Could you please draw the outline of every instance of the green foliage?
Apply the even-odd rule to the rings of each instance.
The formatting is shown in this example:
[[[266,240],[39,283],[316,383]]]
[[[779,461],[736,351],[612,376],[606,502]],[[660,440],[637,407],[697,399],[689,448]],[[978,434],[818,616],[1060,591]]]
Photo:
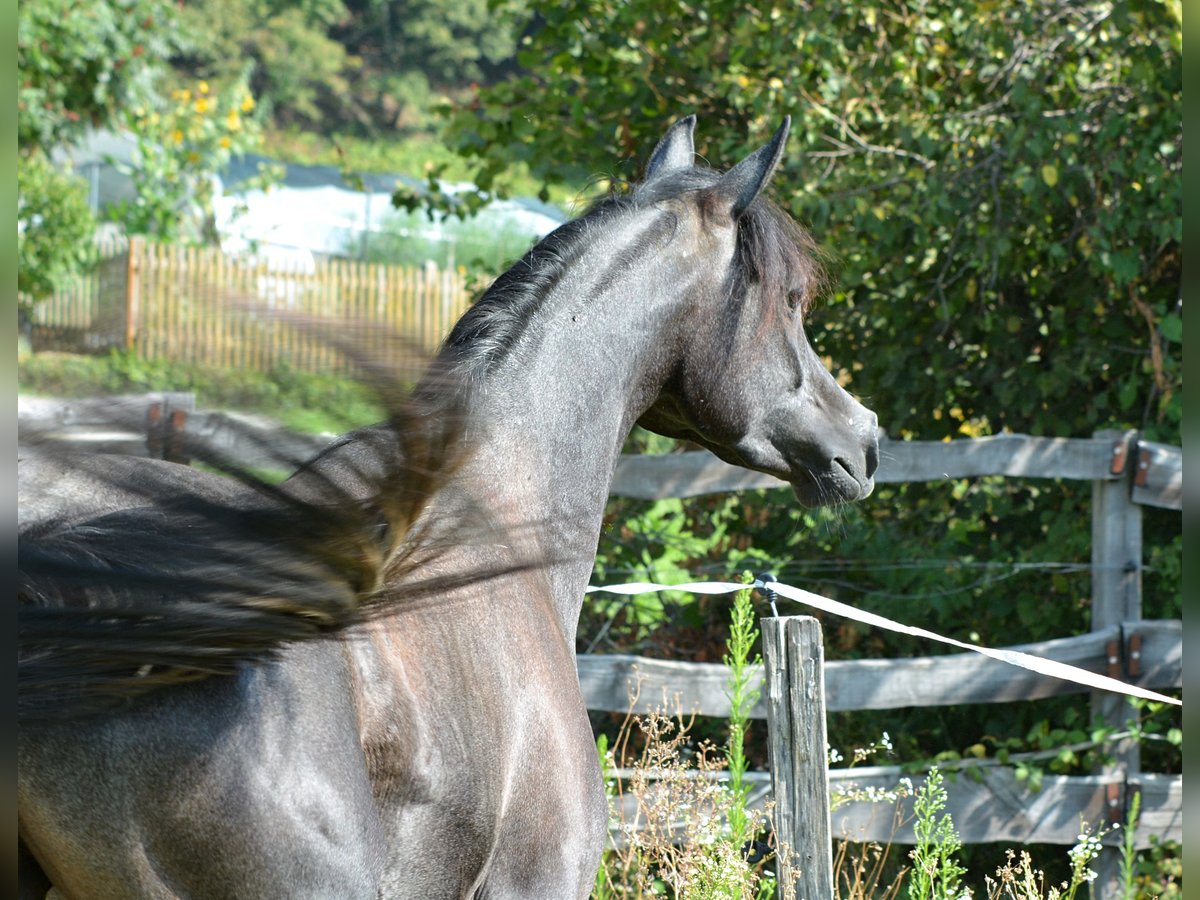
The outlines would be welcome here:
[[[1011,4],[933,2],[816,7],[798,20],[780,7],[719,2],[685,15],[661,3],[591,0],[540,5],[538,23],[518,54],[526,74],[480,91],[478,103],[450,110],[450,135],[462,153],[483,163],[478,186],[487,192],[512,162],[526,163],[549,182],[609,169],[613,159],[643,160],[667,121],[689,111],[699,114],[701,156],[727,165],[764,140],[785,112],[797,115],[794,136],[774,193],[835,250],[841,268],[839,285],[818,340],[844,365],[843,380],[869,397],[892,435],[933,437],[1009,429],[1044,434],[1086,435],[1101,422],[1131,422],[1168,437],[1178,432],[1181,387],[1178,290],[1181,260],[1182,75],[1179,4],[1154,2]]]
[[[81,140],[88,129],[116,126],[126,108],[151,96],[154,78],[176,43],[172,3],[161,0],[29,0],[17,4],[18,288],[26,304],[36,303],[66,284],[94,260],[92,241],[95,223],[88,206],[86,185],[49,160],[52,152]]]
[[[178,32],[174,26],[174,5],[166,0],[25,0],[17,5],[17,140],[23,154],[39,148],[44,151],[77,141],[90,128],[112,125],[123,109],[142,100],[150,89],[154,72],[176,45]]]
[[[908,897],[912,900],[957,900],[961,895],[961,877],[967,871],[956,862],[956,855],[961,845],[950,815],[943,812],[947,799],[943,776],[935,767],[915,794],[914,803],[916,845],[910,853],[912,861],[908,885]]]
[[[216,85],[238,82],[242,77],[247,63],[251,63],[250,89],[276,121],[320,124],[327,110],[354,109],[350,81],[357,62],[331,32],[347,22],[347,10],[340,0],[198,0],[182,7],[179,20],[189,36],[188,44],[172,61],[184,84],[206,79]]]
[[[434,103],[458,96],[469,84],[488,81],[511,61],[515,48],[515,34],[510,22],[490,14],[488,0],[468,0],[450,5],[432,0],[346,0],[354,23],[339,33],[348,50],[363,61],[361,77],[355,89],[382,128],[424,129],[430,125],[430,110]]]
[[[395,128],[428,130],[432,104],[458,95],[471,83],[489,81],[510,64],[516,43],[511,24],[489,14],[486,0],[468,0],[451,5],[424,0],[201,0],[184,5],[179,16],[190,39],[172,63],[186,82],[204,78],[218,84],[236,77],[245,61],[253,63],[252,88],[278,126],[303,126],[318,132],[351,129],[376,137]]]
[[[1140,813],[1141,801],[1141,791],[1134,791],[1128,807],[1121,839],[1121,857],[1119,867],[1119,877],[1122,887],[1120,900],[1138,900],[1135,884],[1135,874],[1137,861],[1136,840],[1136,827]]]
[[[132,163],[114,162],[115,166],[131,178],[136,196],[130,201],[123,201],[106,211],[109,217],[121,223],[126,233],[149,235],[166,242],[214,237],[206,232],[211,219],[213,178],[226,166],[232,156],[257,150],[261,139],[261,124],[254,114],[256,103],[243,78],[215,90],[203,79],[191,88],[177,89],[168,98],[152,100],[124,111],[124,125],[136,138],[136,151]],[[263,187],[279,179],[281,172],[261,170],[256,184],[242,187]]]
[[[80,179],[59,169],[41,151],[19,155],[17,166],[17,285],[23,308],[44,299],[65,286],[95,258],[93,236],[96,223],[87,201],[87,185]]]
[[[1183,862],[1182,849],[1178,842],[1161,840],[1156,836],[1150,836],[1150,848],[1137,854],[1133,877],[1138,900],[1144,897],[1154,897],[1160,900],[1182,900]]]
[[[347,6],[354,15],[354,24],[346,36],[347,46],[355,53],[393,72],[419,72],[428,83],[440,89],[484,81],[489,72],[511,59],[515,51],[515,41],[512,29],[489,13],[488,0],[465,0],[452,6],[430,0],[347,0]]]
[[[934,440],[1010,431],[1085,438],[1104,426],[1137,427],[1149,438],[1179,445],[1182,402],[1181,214],[1182,72],[1179,4],[1150,2],[1013,4],[931,2],[818,5],[798,16],[779,6],[718,2],[700,7],[590,0],[542,4],[520,50],[521,75],[480,90],[476,103],[447,108],[449,138],[479,169],[476,185],[484,196],[501,191],[513,163],[527,167],[549,184],[603,174],[612,185],[633,179],[668,121],[696,112],[699,157],[725,167],[762,144],[787,112],[795,117],[788,149],[771,192],[828,247],[835,287],[807,324],[810,338],[841,381],[874,409],[892,439]],[[985,478],[879,487],[870,501],[831,513],[798,510],[785,491],[689,500],[672,509],[623,499],[609,504],[596,578],[725,575],[762,559],[785,581],[968,641],[1002,645],[1082,633],[1090,616],[1090,487],[1083,483]],[[891,711],[885,717],[832,715],[831,738],[852,746],[888,728],[902,758],[925,758],[984,736],[1021,736],[1078,705],[1071,699],[1039,706]],[[640,608],[588,610],[581,634],[602,632],[612,650],[676,646],[714,621],[713,607],[681,599],[651,626]],[[1178,617],[1182,594],[1179,514],[1146,511],[1144,536],[1153,567],[1144,573],[1147,617]],[[825,627],[831,659],[935,653],[921,642],[834,620]]]
[[[753,686],[755,672],[751,667],[761,667],[762,655],[751,655],[760,635],[755,625],[756,614],[751,598],[751,592],[748,588],[735,594],[731,617],[730,637],[727,642],[727,652],[722,661],[729,668],[728,693],[730,703],[729,732],[726,747],[730,799],[727,813],[729,832],[728,840],[736,847],[742,847],[745,842],[753,837],[750,814],[747,809],[749,786],[745,779],[748,763],[745,751],[745,735],[750,723],[750,714],[760,695],[761,691]],[[749,582],[753,578],[747,573],[742,580]]]
[[[750,656],[758,636],[750,589],[736,593],[729,621],[731,632],[724,661],[732,669],[728,687],[732,711],[721,759],[710,742],[696,739],[689,724],[658,711],[644,716],[628,716],[612,743],[604,734],[597,740],[606,791],[617,826],[624,832],[624,846],[605,853],[592,895],[595,900],[668,896],[683,900],[761,900],[774,896],[774,880],[748,861],[743,846],[765,827],[763,817],[748,806],[744,777],[747,767],[744,743],[751,710],[759,693],[751,687],[752,667],[761,664],[761,658]],[[636,812],[631,821],[623,818],[622,789],[636,800]],[[617,761],[632,766],[625,788],[612,774]],[[636,730],[643,736],[640,753],[630,751],[631,735]],[[727,783],[715,779],[724,764],[728,771]]]

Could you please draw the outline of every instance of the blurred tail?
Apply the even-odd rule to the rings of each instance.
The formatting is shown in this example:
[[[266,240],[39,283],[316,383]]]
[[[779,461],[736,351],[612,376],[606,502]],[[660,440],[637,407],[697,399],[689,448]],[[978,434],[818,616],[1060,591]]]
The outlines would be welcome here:
[[[299,471],[280,485],[240,464],[219,448],[192,440],[185,449],[191,458],[219,476],[81,454],[69,462],[100,495],[121,496],[122,503],[90,503],[91,497],[72,498],[60,512],[24,529],[18,539],[18,718],[24,722],[101,712],[148,690],[232,671],[244,663],[269,659],[288,643],[333,635],[397,604],[538,563],[533,560],[435,578],[421,575],[439,550],[421,539],[430,526],[418,523],[430,500],[449,483],[473,449],[464,438],[469,386],[457,382],[452,371],[428,373],[419,395],[409,391],[416,362],[424,362],[412,344],[397,337],[388,357],[363,355],[353,330],[342,328],[332,342],[353,361],[388,413],[387,423],[349,436],[309,462],[277,456],[272,467]],[[492,526],[478,507],[458,525],[437,524],[438,543],[485,539]],[[404,585],[402,599],[383,588],[400,580]],[[328,329],[328,323],[295,321],[295,327]],[[220,475],[241,485],[235,491]]]

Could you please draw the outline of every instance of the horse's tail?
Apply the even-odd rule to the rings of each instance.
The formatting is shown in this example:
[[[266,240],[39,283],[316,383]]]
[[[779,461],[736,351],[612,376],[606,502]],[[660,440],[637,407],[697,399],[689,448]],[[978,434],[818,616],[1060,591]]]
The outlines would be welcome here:
[[[281,484],[239,463],[220,447],[193,440],[185,448],[192,459],[228,478],[79,454],[72,463],[100,493],[122,499],[107,505],[74,498],[63,511],[23,529],[18,539],[18,720],[68,717],[106,710],[146,691],[199,678],[232,673],[243,664],[271,659],[285,644],[337,634],[395,602],[383,585],[403,580],[405,599],[451,587],[446,577],[420,577],[438,551],[421,543],[415,529],[432,496],[444,488],[472,449],[464,438],[465,388],[449,372],[426,380],[419,395],[406,391],[395,368],[367,358],[344,336],[339,349],[353,357],[388,413],[388,422],[339,442]],[[465,572],[449,580],[473,581],[497,572]],[[296,467],[300,461],[278,455],[273,468]]]

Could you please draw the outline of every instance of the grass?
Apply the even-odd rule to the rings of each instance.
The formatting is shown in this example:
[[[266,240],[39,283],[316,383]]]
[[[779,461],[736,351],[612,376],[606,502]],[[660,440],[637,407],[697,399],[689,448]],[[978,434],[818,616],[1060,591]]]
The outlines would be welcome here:
[[[126,352],[113,351],[105,355],[93,356],[59,353],[24,354],[18,358],[18,384],[20,393],[69,398],[155,391],[194,391],[198,408],[232,410],[272,417],[288,429],[309,433],[339,433],[383,420],[385,413],[369,387],[352,380],[334,376],[308,374],[283,367],[265,373],[184,365],[162,360],[144,360]]]
[[[598,741],[614,825],[620,834],[619,847],[606,851],[592,900],[663,897],[679,900],[758,900],[776,896],[770,858],[751,863],[745,851],[769,829],[770,804],[764,813],[749,807],[745,785],[744,737],[754,697],[749,675],[756,632],[748,590],[735,598],[725,661],[732,671],[729,688],[733,712],[726,748],[690,741],[690,721],[659,709],[645,716],[628,715],[611,749],[606,738]],[[848,799],[890,803],[911,795],[917,843],[907,853],[907,863],[900,863],[900,850],[893,845],[859,844],[838,840],[834,850],[834,878],[838,900],[963,900],[977,895],[964,881],[967,870],[958,859],[962,846],[951,815],[946,811],[948,796],[942,774],[935,766],[915,792],[909,783],[875,797],[853,796]],[[1070,877],[1051,884],[1027,851],[1009,850],[993,876],[985,876],[981,896],[989,900],[1075,900],[1096,876],[1093,868],[1108,830],[1094,831],[1082,822],[1077,844],[1068,851]],[[1138,814],[1138,798],[1131,803],[1121,846],[1120,900],[1176,896],[1174,884],[1155,892],[1132,840]],[[853,753],[852,766],[891,746],[886,734],[881,741]],[[794,898],[792,886],[784,885],[780,895]],[[847,798],[835,794],[834,805]],[[638,700],[635,686],[631,710]]]
[[[599,746],[614,815],[622,838],[622,846],[605,854],[592,897],[599,900],[668,896],[686,900],[757,900],[774,896],[774,878],[762,861],[751,863],[744,848],[766,830],[766,817],[749,806],[744,747],[745,731],[757,692],[751,688],[751,649],[757,636],[749,590],[738,592],[733,607],[733,626],[725,660],[731,671],[729,685],[732,713],[728,742],[722,749],[706,741],[692,747],[689,721],[661,710],[645,716],[628,716],[611,750],[604,740]],[[618,762],[630,766],[627,786],[614,776]],[[622,819],[622,797],[634,798],[632,819]]]
[[[371,233],[365,247],[348,245],[346,253],[364,261],[397,265],[423,265],[429,261],[444,269],[461,265],[472,271],[494,276],[506,270],[531,247],[537,236],[507,220],[485,213],[478,217],[464,220],[450,218],[440,226],[441,238],[429,236],[429,222],[423,213],[394,210],[384,218],[381,231]],[[361,244],[361,239],[355,238],[353,244]]]

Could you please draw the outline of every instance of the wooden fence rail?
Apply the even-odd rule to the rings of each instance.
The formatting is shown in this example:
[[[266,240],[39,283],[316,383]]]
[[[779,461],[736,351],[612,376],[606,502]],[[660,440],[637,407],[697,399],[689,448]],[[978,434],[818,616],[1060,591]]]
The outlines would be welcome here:
[[[877,710],[909,707],[1016,702],[1090,691],[1086,687],[1019,668],[973,653],[959,653],[925,657],[825,661],[826,708],[831,711]],[[664,705],[685,713],[727,718],[731,712],[726,692],[730,671],[724,664],[655,659],[629,655],[580,655],[576,661],[587,708],[598,711],[647,713]],[[1146,662],[1138,676],[1124,679],[1132,684],[1157,690],[1182,687],[1182,621],[1141,620],[1083,635],[1021,645],[1008,648],[1105,674],[1108,670],[1108,644],[1115,638],[1136,633],[1142,637],[1142,657]],[[749,715],[760,720],[766,716],[766,702],[761,698]],[[761,669],[752,678],[761,687]]]
[[[1046,438],[1015,434],[942,442],[881,440],[877,483],[883,484],[987,476],[1070,479],[1092,481],[1119,481],[1126,477],[1122,441],[1105,438]],[[723,462],[705,449],[661,455],[625,455],[618,463],[612,494],[641,499],[679,498],[750,489],[787,487],[786,483],[770,475],[752,471]],[[1137,504],[1182,510],[1182,449],[1138,440],[1139,480],[1134,483],[1133,498]],[[1113,468],[1119,455],[1121,468]]]
[[[950,814],[963,844],[1006,843],[1014,849],[1031,844],[1074,845],[1082,823],[1109,823],[1112,780],[1103,776],[1074,776],[1044,775],[1037,791],[1016,777],[1013,767],[943,769],[948,797],[945,812]],[[900,766],[865,766],[853,768],[833,768],[828,771],[832,804],[831,824],[834,838],[862,842],[914,844],[912,800],[906,797],[895,805],[852,798],[890,793],[906,778],[918,791],[925,777],[908,773]],[[1119,783],[1117,809],[1123,813],[1133,793],[1141,793],[1141,813],[1134,832],[1138,848],[1151,847],[1152,839],[1182,842],[1182,776],[1138,773]],[[772,797],[769,772],[747,772],[748,807],[762,812]],[[636,821],[637,798],[624,794],[617,807],[624,822]],[[681,835],[687,827],[682,820],[673,827]],[[622,836],[614,833],[614,843],[621,844]]]

